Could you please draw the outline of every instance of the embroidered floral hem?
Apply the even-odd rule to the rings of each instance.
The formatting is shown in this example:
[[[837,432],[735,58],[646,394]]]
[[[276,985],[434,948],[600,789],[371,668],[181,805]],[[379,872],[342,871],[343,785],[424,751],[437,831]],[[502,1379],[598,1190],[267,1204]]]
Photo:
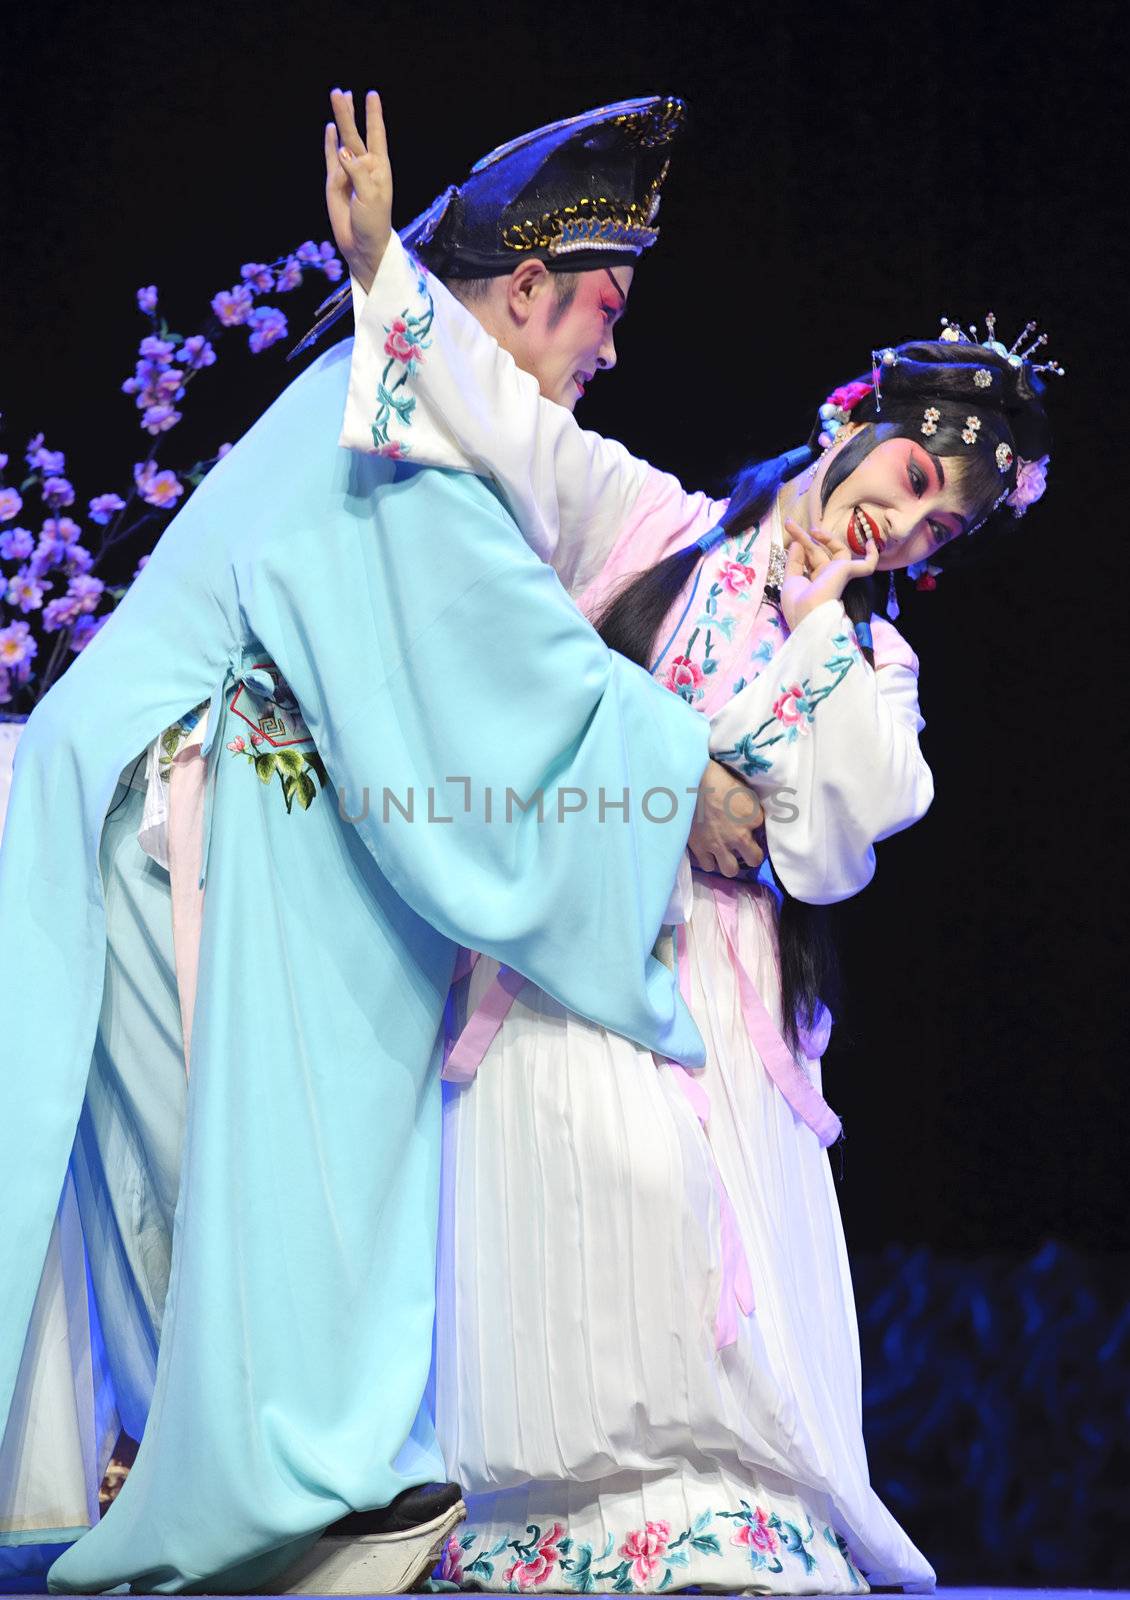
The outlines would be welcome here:
[[[469,1520],[448,1542],[434,1576],[436,1587],[516,1593],[658,1593],[693,1588],[718,1592],[796,1595],[869,1593],[869,1585],[856,1567],[844,1538],[794,1493],[769,1492],[751,1481],[749,1495],[714,1506],[696,1505],[704,1485],[673,1475],[618,1494],[594,1487],[587,1501],[577,1502],[587,1485],[548,1486],[544,1498],[533,1491],[468,1498]],[[563,1505],[572,1500],[569,1510],[538,1515],[537,1505]]]

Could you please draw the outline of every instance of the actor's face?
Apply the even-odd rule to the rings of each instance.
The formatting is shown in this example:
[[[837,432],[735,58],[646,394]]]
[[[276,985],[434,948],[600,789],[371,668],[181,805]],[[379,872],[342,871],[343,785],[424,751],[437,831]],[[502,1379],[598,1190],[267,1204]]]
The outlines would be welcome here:
[[[576,289],[570,301],[563,307],[549,273],[545,274],[528,308],[529,314],[511,351],[520,364],[537,378],[543,396],[572,410],[597,372],[611,369],[617,360],[613,329],[625,310],[634,270],[629,265],[578,273]]]
[[[811,491],[816,523],[829,532],[845,538],[862,553],[862,541],[869,535],[879,544],[879,570],[899,569],[932,556],[951,539],[966,531],[966,519],[960,495],[961,461],[953,458],[937,458],[912,439],[894,438],[878,444],[832,493],[822,513],[818,507],[822,481],[837,453],[829,452],[817,470]]]

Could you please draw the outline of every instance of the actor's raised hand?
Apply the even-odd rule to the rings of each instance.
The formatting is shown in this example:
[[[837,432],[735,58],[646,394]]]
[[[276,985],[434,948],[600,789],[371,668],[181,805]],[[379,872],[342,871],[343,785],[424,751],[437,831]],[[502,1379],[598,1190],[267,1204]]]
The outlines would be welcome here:
[[[337,248],[366,292],[370,289],[392,232],[392,177],[380,99],[375,90],[366,94],[366,134],[363,142],[356,126],[352,91],[334,90],[329,95],[334,118],[324,129],[327,209]]]
[[[857,558],[845,542],[818,530],[807,532],[794,520],[786,519],[785,526],[791,536],[787,557],[785,577],[781,585],[781,609],[790,630],[794,630],[805,616],[829,599],[840,599],[848,583],[857,577],[870,576],[876,569],[879,557],[878,548],[869,536],[865,555]]]

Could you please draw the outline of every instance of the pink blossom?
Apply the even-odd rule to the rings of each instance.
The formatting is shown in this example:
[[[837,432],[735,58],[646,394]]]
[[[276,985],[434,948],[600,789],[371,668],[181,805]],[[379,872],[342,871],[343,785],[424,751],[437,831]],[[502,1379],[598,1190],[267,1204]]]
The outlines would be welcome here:
[[[228,750],[234,753],[243,753],[246,748],[245,741],[242,736],[237,736],[227,743]]]
[[[264,736],[259,730],[255,730],[250,733],[250,739],[253,746],[257,748],[264,742]]]
[[[170,341],[151,335],[142,339],[139,346],[139,354],[144,360],[156,363],[161,366],[167,366],[172,360],[176,346]]]
[[[807,708],[803,688],[799,685],[795,684],[784,688],[773,706],[773,716],[785,726],[799,726],[802,731],[807,731]]]
[[[109,613],[101,617],[96,618],[88,614],[80,615],[74,624],[71,633],[69,643],[70,649],[76,653],[82,650],[109,619]]]
[[[385,355],[406,365],[423,357],[423,350],[414,340],[404,319],[398,318],[392,322],[384,348]]]
[[[560,1557],[557,1542],[565,1533],[563,1524],[555,1523],[539,1542],[533,1557],[527,1561],[516,1561],[504,1572],[504,1579],[508,1582],[517,1581],[520,1591],[545,1585],[552,1576]]]
[[[22,498],[16,490],[11,488],[0,488],[0,521],[12,521],[19,513],[23,504]]]
[[[0,536],[0,559],[23,561],[31,554],[34,547],[34,536],[30,530],[17,526]]]
[[[453,1533],[445,1544],[439,1577],[443,1580],[458,1585],[463,1584],[464,1578],[462,1562],[463,1548]]]
[[[109,493],[94,498],[90,501],[88,510],[91,520],[100,525],[107,525],[115,514],[125,508],[125,502],[117,494]]]
[[[285,314],[275,307],[257,307],[251,315],[248,325],[250,329],[249,346],[252,353],[259,353],[287,335],[287,320]]]
[[[727,562],[719,574],[722,584],[729,593],[736,595],[743,595],[752,587],[755,572],[751,566],[738,562]]]
[[[184,487],[171,470],[157,471],[155,464],[151,462],[134,464],[135,485],[145,502],[163,509],[172,506],[184,492]]]
[[[193,371],[215,364],[216,354],[210,342],[202,335],[193,335],[186,339],[182,348],[181,357]]]
[[[386,459],[399,460],[407,459],[407,447],[397,440],[390,440],[378,446],[376,451],[377,455]]]
[[[241,278],[259,292],[269,292],[274,286],[274,278],[270,268],[266,265],[258,263],[249,263],[241,266]]]
[[[856,381],[836,388],[828,397],[829,402],[840,407],[844,411],[850,413],[859,402],[868,394],[873,391],[870,382]]]
[[[67,595],[78,602],[80,612],[86,613],[95,611],[105,586],[102,580],[87,574],[78,574],[71,580]]]
[[[156,311],[158,296],[157,286],[152,285],[140,288],[137,292],[137,303],[140,310],[144,313],[151,315]]]
[[[778,1547],[778,1538],[769,1525],[769,1514],[758,1506],[754,1511],[755,1522],[743,1522],[731,1539],[731,1544],[746,1547],[763,1554],[775,1554]]]
[[[670,662],[662,684],[676,693],[687,687],[696,691],[704,684],[704,674],[698,665],[685,656],[677,656]]]
[[[37,654],[38,647],[36,639],[31,635],[29,623],[21,621],[15,621],[0,630],[0,666],[7,668],[18,668],[27,663]]]
[[[56,507],[66,507],[74,504],[75,494],[72,484],[66,478],[58,476],[49,476],[43,481],[41,491],[44,499]]]
[[[42,584],[31,570],[24,568],[9,581],[6,596],[9,605],[18,605],[21,612],[26,613],[40,608],[43,603],[44,589],[50,589],[50,584]]]
[[[294,256],[289,256],[278,276],[275,288],[280,292],[288,292],[300,286],[303,280],[303,276],[300,264]]]
[[[229,291],[221,291],[211,300],[211,306],[222,325],[229,327],[239,325],[246,322],[250,316],[253,308],[253,293],[245,284],[239,284]]]
[[[183,415],[172,406],[167,404],[158,404],[147,407],[143,414],[142,427],[153,436],[169,430],[178,424]]]
[[[652,1576],[659,1565],[670,1539],[670,1525],[665,1521],[647,1521],[645,1529],[631,1532],[620,1549],[620,1555],[631,1561],[633,1576],[640,1585],[645,1584]]]

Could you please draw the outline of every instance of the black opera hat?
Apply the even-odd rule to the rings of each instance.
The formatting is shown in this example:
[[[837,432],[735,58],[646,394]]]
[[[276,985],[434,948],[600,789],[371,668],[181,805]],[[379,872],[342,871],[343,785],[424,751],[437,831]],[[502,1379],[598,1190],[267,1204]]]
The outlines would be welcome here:
[[[401,240],[441,279],[507,275],[524,258],[537,257],[552,270],[579,271],[634,262],[659,236],[655,224],[670,148],[683,128],[685,103],[676,97],[654,96],[619,102],[547,125],[505,143],[477,162],[462,185],[449,187],[422,215],[401,232]]]
[[[634,263],[656,241],[660,191],[669,167],[668,151],[685,123],[685,102],[672,96],[654,96],[614,103],[534,130],[498,147],[476,163],[462,186],[451,186],[399,234],[402,241],[439,278],[477,278],[509,274],[523,259],[540,258],[550,270],[577,271]],[[314,326],[288,355],[289,361],[308,349],[346,312],[352,300],[348,282],[319,306]]]

